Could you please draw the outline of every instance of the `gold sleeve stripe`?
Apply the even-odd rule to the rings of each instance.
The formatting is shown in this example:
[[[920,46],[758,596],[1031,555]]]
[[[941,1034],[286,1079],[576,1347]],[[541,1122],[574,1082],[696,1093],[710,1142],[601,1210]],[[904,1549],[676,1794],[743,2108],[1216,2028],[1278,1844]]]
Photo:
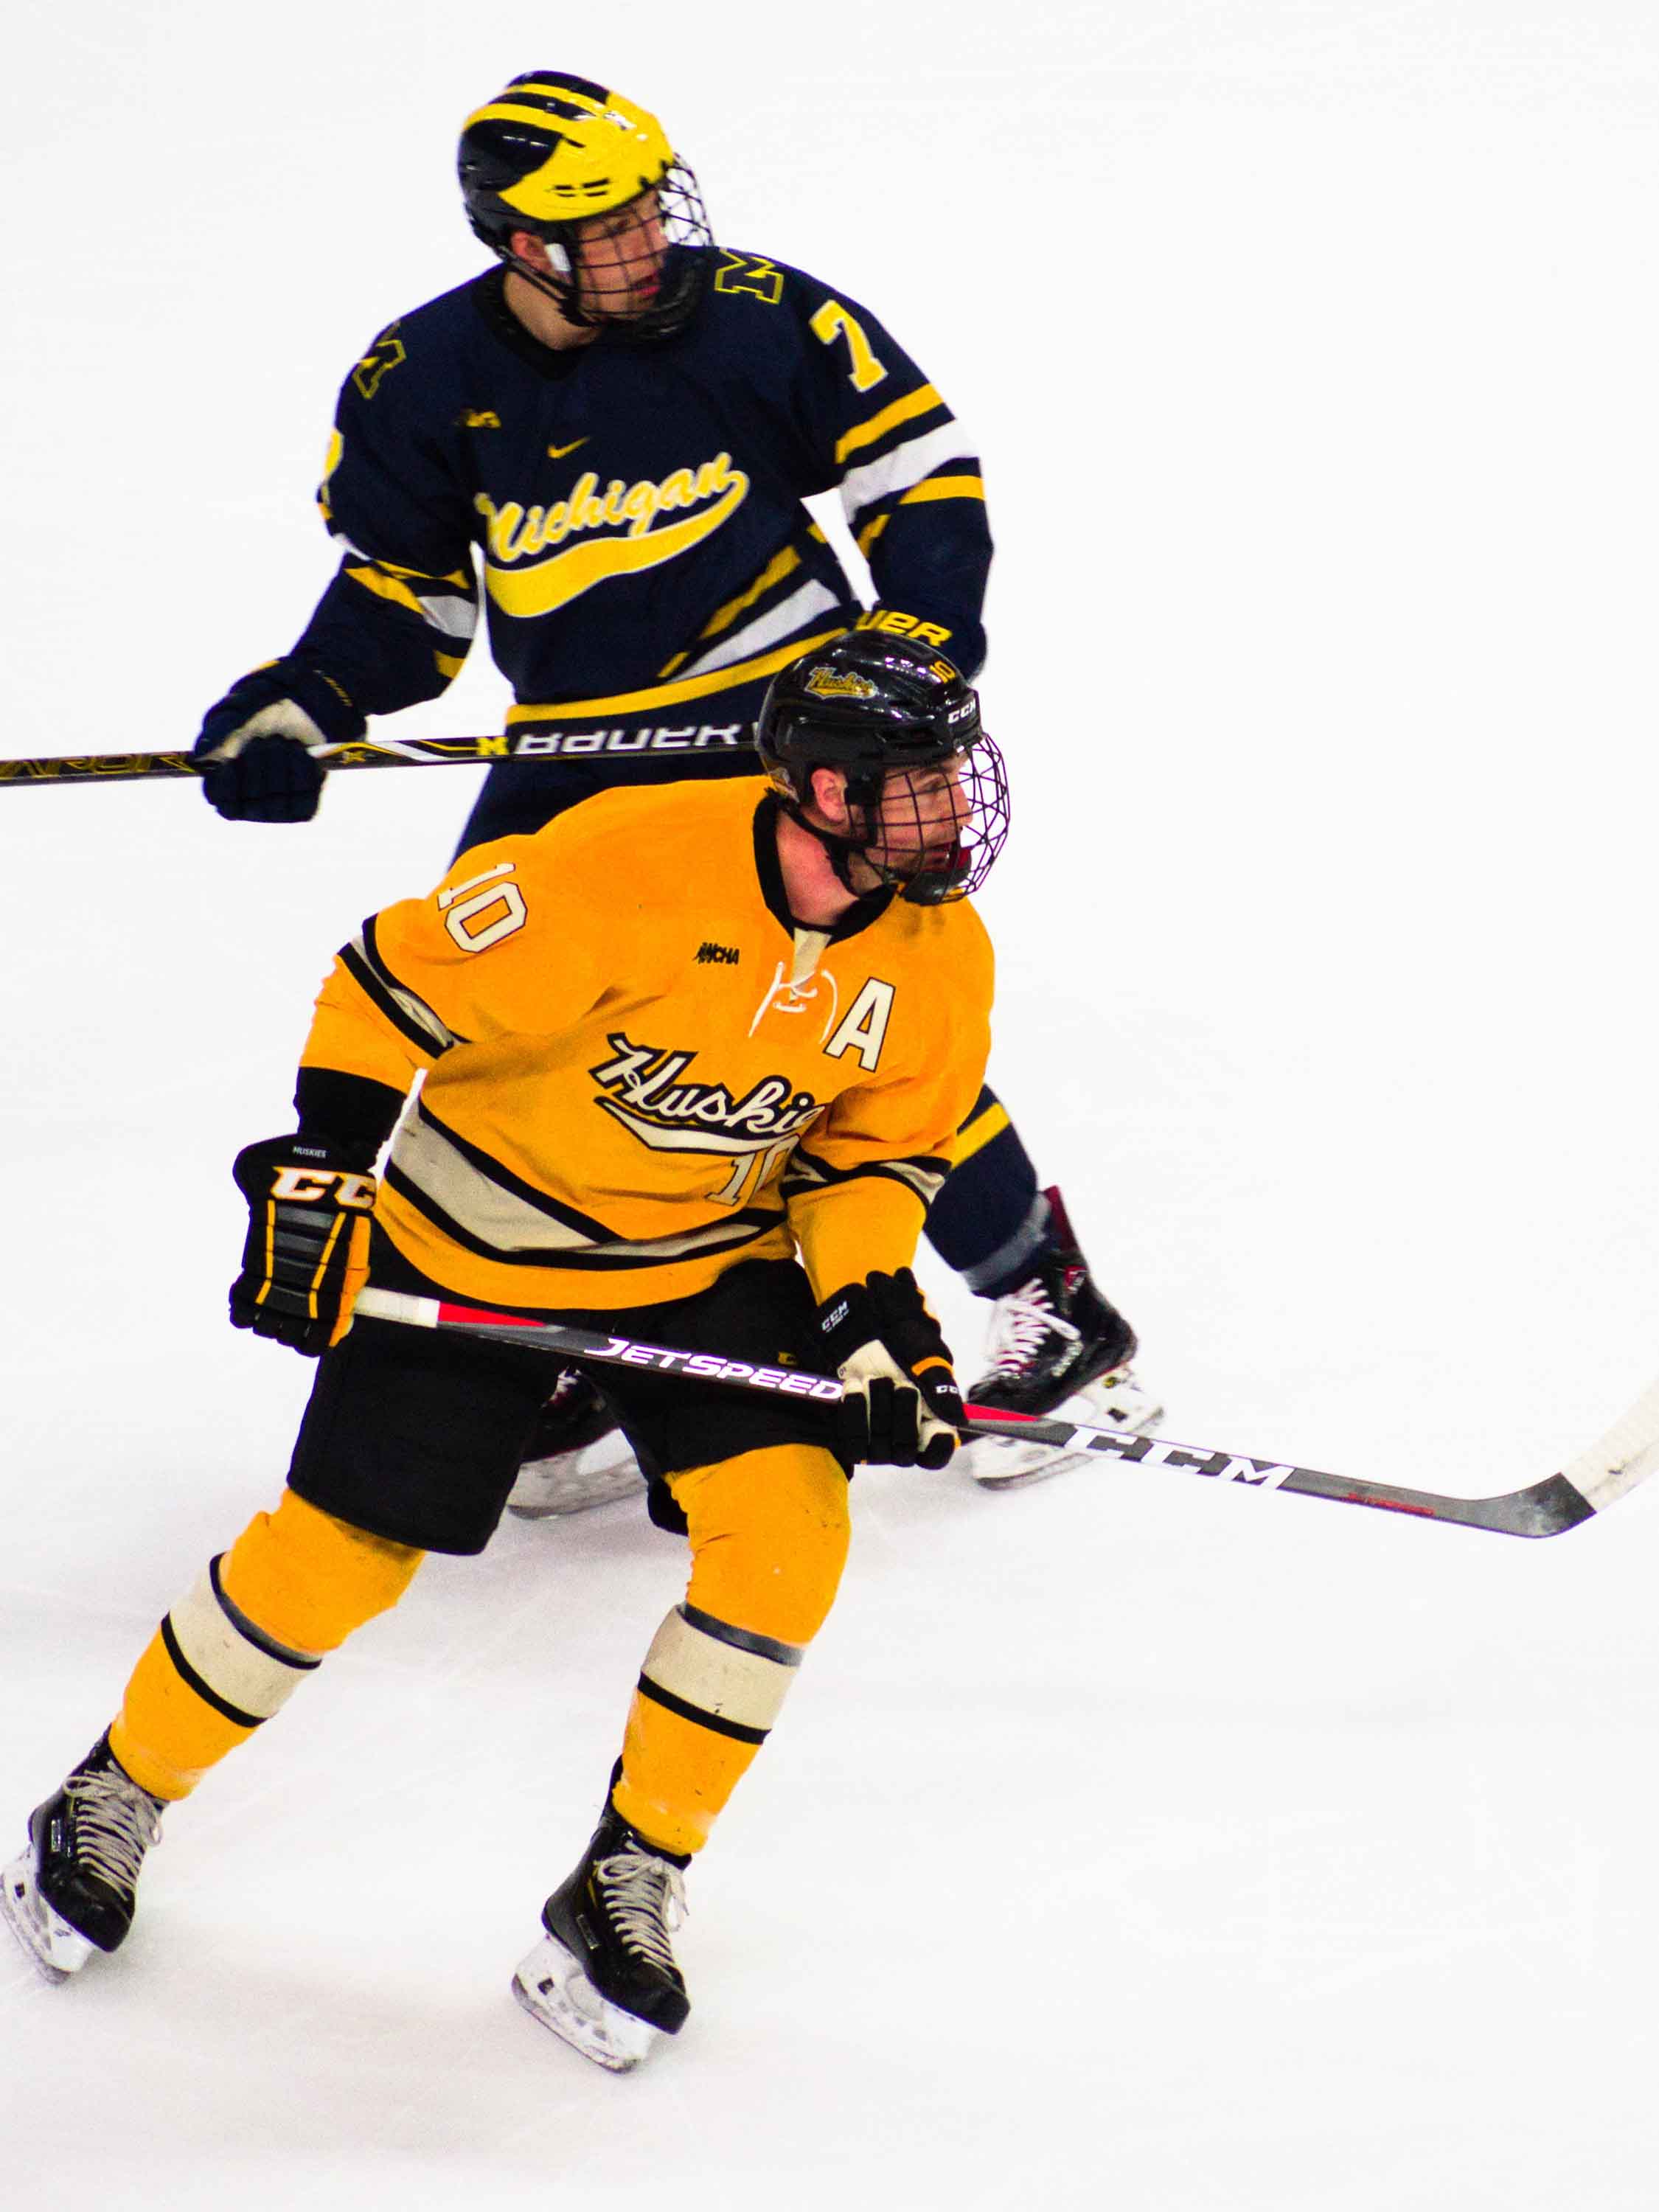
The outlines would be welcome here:
[[[963,1126],[952,1147],[953,1162],[957,1165],[977,1152],[1009,1126],[1009,1117],[1000,1103],[994,1103]]]
[[[565,702],[550,705],[523,703],[510,708],[505,720],[510,726],[611,715],[664,708],[770,676],[799,657],[816,650],[843,633],[841,625],[813,635],[799,638],[751,659],[732,663],[702,676],[603,698]]]
[[[349,567],[345,572],[351,579],[373,593],[413,611],[424,621],[424,615],[419,599],[408,584],[372,566]]]
[[[347,566],[347,576],[380,599],[387,599],[397,606],[406,606],[434,631],[471,643],[477,624],[477,602],[470,586],[465,592],[453,592],[446,580],[435,586],[435,595],[422,598],[412,584],[406,584],[399,575],[391,575],[376,562],[367,562],[362,566]],[[431,577],[417,577],[424,584],[431,584]]]
[[[878,440],[890,429],[945,404],[936,389],[930,383],[884,408],[844,434],[834,449],[836,462],[844,461],[850,454]]]
[[[983,478],[976,475],[957,475],[929,477],[906,492],[898,503],[904,505],[963,497],[985,500]]]
[[[380,564],[347,565],[344,574],[368,591],[416,614],[424,623],[449,637],[470,641],[477,627],[477,607],[469,583],[464,597],[441,585],[437,596],[420,596],[409,581],[387,573]]]
[[[867,556],[872,546],[886,528],[889,516],[885,512],[875,517],[859,534],[856,541],[860,552]]]
[[[700,640],[710,640],[728,628],[748,607],[799,565],[799,554],[792,547],[787,547],[769,562],[752,584],[744,592],[717,611],[700,633]]]
[[[375,562],[376,568],[384,573],[411,581],[447,584],[469,592],[475,589],[476,580],[467,569],[460,569],[441,575],[409,568],[387,561],[381,560]]]
[[[434,659],[439,672],[447,679],[453,679],[459,675],[465,665],[465,656],[454,656],[434,651]]]

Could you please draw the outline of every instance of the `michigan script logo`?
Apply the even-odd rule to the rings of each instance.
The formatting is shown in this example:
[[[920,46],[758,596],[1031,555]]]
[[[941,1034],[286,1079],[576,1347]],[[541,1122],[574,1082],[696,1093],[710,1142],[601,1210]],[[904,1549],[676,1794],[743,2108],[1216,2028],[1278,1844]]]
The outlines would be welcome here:
[[[724,452],[697,467],[677,469],[660,480],[611,481],[601,493],[598,476],[591,471],[580,476],[567,498],[545,507],[510,502],[498,507],[487,493],[475,495],[475,506],[486,522],[486,581],[491,598],[507,615],[525,619],[552,612],[611,577],[637,574],[672,560],[715,532],[743,503],[750,481]],[[662,515],[683,513],[684,519],[657,526]]]

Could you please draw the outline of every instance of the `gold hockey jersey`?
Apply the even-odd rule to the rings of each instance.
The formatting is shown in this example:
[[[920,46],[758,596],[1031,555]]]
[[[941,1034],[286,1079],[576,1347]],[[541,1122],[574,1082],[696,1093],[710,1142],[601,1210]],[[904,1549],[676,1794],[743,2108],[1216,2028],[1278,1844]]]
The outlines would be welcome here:
[[[320,994],[303,1062],[408,1090],[417,1070],[425,1080],[397,1127],[375,1212],[395,1247],[422,1273],[465,1299],[520,1310],[617,1309],[690,1296],[738,1261],[800,1254],[819,1297],[870,1272],[908,1265],[925,1214],[984,1076],[992,987],[990,943],[970,906],[864,902],[832,930],[799,927],[788,912],[775,845],[776,801],[762,778],[602,793],[538,832],[471,848],[433,896],[386,908],[340,954]]]

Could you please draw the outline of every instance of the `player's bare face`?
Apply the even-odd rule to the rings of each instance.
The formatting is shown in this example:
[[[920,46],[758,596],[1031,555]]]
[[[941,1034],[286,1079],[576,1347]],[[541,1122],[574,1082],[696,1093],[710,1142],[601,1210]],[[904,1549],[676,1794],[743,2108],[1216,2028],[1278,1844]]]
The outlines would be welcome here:
[[[622,207],[591,219],[581,227],[576,261],[580,304],[584,313],[602,321],[625,320],[650,310],[660,292],[667,242],[657,191],[648,190]]]

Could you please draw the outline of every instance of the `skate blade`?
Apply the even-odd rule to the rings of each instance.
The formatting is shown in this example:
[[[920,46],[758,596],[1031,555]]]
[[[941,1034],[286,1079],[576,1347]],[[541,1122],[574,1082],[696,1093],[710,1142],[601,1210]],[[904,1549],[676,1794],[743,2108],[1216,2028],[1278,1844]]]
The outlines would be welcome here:
[[[623,2073],[637,2068],[658,2039],[658,2031],[643,2021],[610,2002],[599,1993],[573,1954],[553,1937],[544,1937],[517,1968],[511,1985],[516,2000],[532,2017],[586,2057],[609,2071]]]
[[[556,1455],[522,1465],[507,1503],[507,1510],[520,1519],[534,1520],[585,1512],[632,1496],[644,1497],[644,1484],[636,1460],[624,1439],[613,1433],[576,1452]]]
[[[83,1966],[97,1947],[52,1910],[40,1896],[35,1884],[33,1851],[30,1848],[9,1864],[0,1880],[0,1911],[22,1948],[43,1978],[52,1984],[62,1984]]]
[[[980,1486],[996,1491],[1023,1487],[1072,1472],[1099,1458],[1090,1451],[989,1437],[975,1438],[959,1454],[959,1462]],[[1068,1419],[1129,1435],[1146,1433],[1164,1417],[1164,1408],[1130,1375],[1101,1378],[1064,1402],[1049,1418]]]

